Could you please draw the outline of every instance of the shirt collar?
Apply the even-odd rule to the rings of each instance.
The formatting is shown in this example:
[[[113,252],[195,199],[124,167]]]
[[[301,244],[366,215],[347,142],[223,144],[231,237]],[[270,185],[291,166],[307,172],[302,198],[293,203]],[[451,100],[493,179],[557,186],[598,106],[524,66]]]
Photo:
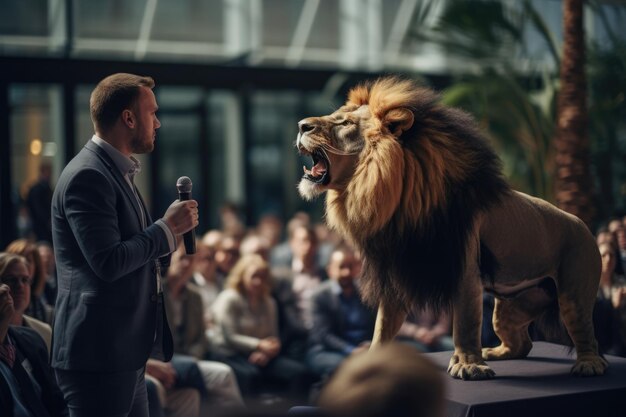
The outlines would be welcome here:
[[[134,175],[140,172],[141,168],[140,162],[133,156],[128,157],[123,154],[113,146],[101,138],[96,135],[93,135],[91,140],[105,151],[111,158],[116,166],[125,177],[127,174]]]

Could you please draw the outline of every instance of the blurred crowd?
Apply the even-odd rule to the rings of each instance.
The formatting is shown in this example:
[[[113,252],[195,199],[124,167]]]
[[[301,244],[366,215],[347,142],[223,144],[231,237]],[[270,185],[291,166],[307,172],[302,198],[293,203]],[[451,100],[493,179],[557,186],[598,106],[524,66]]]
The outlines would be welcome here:
[[[307,214],[299,212],[285,223],[276,215],[264,215],[254,227],[246,227],[233,207],[224,207],[221,228],[198,235],[196,254],[187,254],[181,242],[173,255],[164,282],[168,320],[174,337],[175,355],[171,362],[147,361],[146,370],[151,416],[192,416],[201,414],[206,407],[236,410],[259,406],[315,404],[321,390],[341,363],[357,353],[368,349],[374,331],[375,311],[362,303],[359,295],[360,253],[322,224],[313,223]],[[55,252],[49,240],[49,225],[33,208],[30,235],[10,243],[0,255],[0,283],[9,287],[14,311],[8,320],[12,326],[26,326],[36,331],[49,350],[56,295]],[[598,248],[602,258],[602,271],[594,315],[596,335],[603,353],[626,357],[626,217],[611,219],[596,232]],[[427,309],[414,311],[403,325],[397,339],[416,351],[429,352],[453,349],[450,314],[436,314]],[[492,300],[486,294],[484,304],[483,345],[492,346],[499,343],[490,325]],[[33,205],[49,205],[45,176],[50,174],[44,171],[30,198]],[[0,314],[4,314],[2,304],[6,298],[5,292],[0,291]]]

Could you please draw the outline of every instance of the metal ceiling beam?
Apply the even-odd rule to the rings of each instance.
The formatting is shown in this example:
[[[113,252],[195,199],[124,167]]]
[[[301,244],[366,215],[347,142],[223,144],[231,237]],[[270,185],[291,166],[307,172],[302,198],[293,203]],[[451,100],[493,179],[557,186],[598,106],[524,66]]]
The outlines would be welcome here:
[[[59,0],[48,0],[48,23],[49,31],[48,44],[51,51],[61,50],[65,44],[66,38],[65,5],[63,1]]]
[[[158,1],[159,0],[146,0],[146,3],[138,37],[136,45],[135,55],[135,59],[140,60],[145,57],[150,39],[151,32]]]
[[[384,66],[382,49],[383,45],[382,30],[382,0],[368,0],[366,10],[365,22],[367,45],[367,58],[366,65],[369,70],[381,70]]]
[[[306,0],[299,17],[297,25],[292,38],[292,41],[286,55],[285,62],[287,67],[295,67],[299,66],[302,60],[310,34],[312,26],[316,16],[319,5],[319,0]]]
[[[409,27],[417,5],[418,0],[403,0],[398,10],[393,22],[391,31],[386,45],[385,46],[385,63],[391,63],[396,61],[400,53],[401,46]]]
[[[308,69],[289,69],[278,67],[266,67],[222,66],[194,63],[131,62],[120,60],[75,59],[59,58],[36,58],[16,56],[0,56],[0,68],[2,68],[2,79],[8,82],[41,83],[63,83],[69,80],[75,84],[94,84],[110,74],[118,72],[126,72],[149,75],[155,79],[157,86],[167,84],[190,85],[216,89],[239,89],[243,86],[261,86],[265,89],[289,89],[321,91],[331,76],[337,73],[337,70]],[[371,73],[355,71],[345,71],[351,80],[359,81],[377,75]]]

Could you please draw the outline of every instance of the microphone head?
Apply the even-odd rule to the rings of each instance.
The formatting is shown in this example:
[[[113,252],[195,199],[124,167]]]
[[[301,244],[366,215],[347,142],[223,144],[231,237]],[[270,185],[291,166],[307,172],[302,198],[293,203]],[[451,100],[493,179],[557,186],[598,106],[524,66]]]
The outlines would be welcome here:
[[[182,176],[177,180],[176,185],[177,188],[179,193],[190,193],[192,189],[192,182],[190,178],[186,176]]]

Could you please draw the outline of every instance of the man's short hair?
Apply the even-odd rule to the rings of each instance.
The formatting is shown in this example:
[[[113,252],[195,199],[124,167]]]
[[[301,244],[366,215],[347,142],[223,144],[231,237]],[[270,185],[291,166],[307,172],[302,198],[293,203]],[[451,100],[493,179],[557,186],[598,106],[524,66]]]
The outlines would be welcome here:
[[[442,373],[435,364],[411,346],[393,342],[369,351],[348,357],[340,366],[325,386],[320,395],[319,404],[326,415],[333,417],[441,417],[445,415],[445,385]]]
[[[90,99],[90,111],[93,124],[97,131],[106,131],[113,127],[123,110],[127,109],[133,106],[139,95],[140,87],[147,87],[151,89],[154,87],[155,83],[151,77],[124,73],[116,73],[101,80],[92,92]]]

